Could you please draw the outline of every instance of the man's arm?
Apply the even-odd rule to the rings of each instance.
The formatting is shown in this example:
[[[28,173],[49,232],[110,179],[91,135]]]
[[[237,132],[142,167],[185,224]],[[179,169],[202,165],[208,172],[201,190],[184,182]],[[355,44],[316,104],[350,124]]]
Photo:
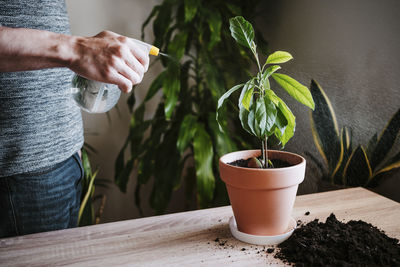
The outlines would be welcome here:
[[[58,67],[67,67],[78,74],[87,78],[107,83],[117,84],[122,91],[129,92],[134,84],[140,83],[143,77],[143,73],[147,71],[149,62],[149,56],[128,38],[109,31],[104,31],[93,37],[82,37],[66,35],[40,30],[17,28],[0,27],[0,72],[9,72],[31,70]]]

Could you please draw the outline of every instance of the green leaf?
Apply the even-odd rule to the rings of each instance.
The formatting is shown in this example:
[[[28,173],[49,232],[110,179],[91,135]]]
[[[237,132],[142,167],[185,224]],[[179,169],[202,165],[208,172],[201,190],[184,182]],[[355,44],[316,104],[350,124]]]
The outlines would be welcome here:
[[[244,91],[243,98],[242,95],[240,96],[241,100],[241,103],[245,109],[249,110],[250,103],[253,97],[253,94],[255,86],[251,79],[250,81],[246,83],[242,91],[242,94]]]
[[[177,146],[178,150],[180,153],[182,155],[188,146],[190,142],[193,138],[194,137],[196,128],[195,127],[198,118],[191,114],[189,114],[185,116],[180,128],[177,142]]]
[[[151,84],[149,88],[146,96],[144,101],[149,101],[158,91],[163,86],[163,82],[166,76],[166,71],[164,71],[155,78]]]
[[[273,73],[272,76],[277,83],[283,88],[295,99],[301,103],[309,107],[314,110],[315,106],[312,96],[310,92],[307,87],[299,83],[299,82],[292,78],[287,75],[283,74]]]
[[[393,162],[390,164],[384,167],[378,171],[377,172],[375,175],[381,174],[387,172],[400,168],[400,160]]]
[[[340,152],[336,164],[335,162],[335,166],[334,171],[327,175],[330,177],[330,182],[334,184],[339,184],[339,185],[343,184],[343,175],[344,169],[353,151],[351,149],[351,133],[347,127],[343,127],[341,131],[340,138]]]
[[[283,101],[284,100],[279,99],[280,101],[278,105],[279,110],[280,110],[285,117],[287,121],[287,125],[285,129],[285,131],[283,135],[279,137],[277,136],[281,142],[281,145],[284,147],[289,140],[293,137],[295,130],[295,117],[291,111]]]
[[[392,117],[387,124],[381,133],[378,138],[377,143],[371,157],[371,165],[372,169],[375,169],[386,157],[392,148],[398,135],[400,131],[400,109],[399,108],[395,114]]]
[[[153,23],[153,30],[155,38],[154,43],[155,47],[160,47],[164,43],[164,39],[169,28],[171,22],[172,8],[171,4],[166,1],[158,8],[157,15],[157,16]]]
[[[251,87],[254,87],[254,78],[249,80],[248,80],[244,85],[240,95],[239,97],[238,106],[239,110],[244,104],[244,100],[246,94]],[[249,100],[248,101],[251,101],[252,98],[251,97],[247,99]],[[246,103],[245,103],[246,106],[248,104]],[[247,100],[245,101],[246,102],[247,102]]]
[[[371,167],[364,148],[360,145],[354,150],[349,159],[344,169],[343,180],[345,185],[354,186],[365,186],[372,175]]]
[[[215,181],[212,164],[214,154],[211,139],[209,135],[206,131],[203,124],[198,123],[196,127],[196,134],[194,138],[193,144],[194,150],[194,156],[196,172],[197,182],[197,197],[200,207],[203,208],[207,207],[212,199],[215,185]]]
[[[313,112],[310,111],[310,121],[312,133],[316,147],[327,165],[329,171],[329,175],[332,175],[337,165],[341,153],[341,149],[339,133],[339,129],[335,113],[332,106],[331,102],[322,88],[316,81],[312,80],[310,87],[311,94],[315,100],[316,106]]]
[[[277,111],[275,104],[270,100],[268,96],[265,96],[263,100],[264,100],[266,111],[266,131],[269,133],[275,124],[276,123]],[[287,122],[286,118],[285,119]]]
[[[277,51],[269,55],[266,61],[266,64],[277,64],[284,63],[294,58],[292,56],[290,53],[283,51]]]
[[[279,65],[274,65],[269,67],[263,72],[262,76],[262,80],[264,81],[268,79],[272,74],[281,68]]]
[[[237,16],[229,20],[230,24],[230,29],[232,37],[241,45],[245,47],[247,47],[253,50],[255,48],[254,39],[254,30],[251,24],[247,21],[241,16]]]
[[[178,66],[174,64],[170,64],[167,70],[166,71],[166,76],[164,80],[163,81],[163,91],[165,98],[165,107],[164,105],[166,119],[168,120],[171,118],[173,110],[175,109],[175,106],[177,102],[180,90],[180,80],[179,78],[180,74]]]
[[[185,52],[187,37],[188,37],[188,33],[186,32],[181,32],[177,34],[174,37],[173,41],[168,45],[167,52],[168,54],[178,61],[182,58]]]
[[[226,88],[223,82],[223,78],[221,76],[221,71],[212,61],[211,63],[209,58],[209,62],[203,66],[205,71],[205,77],[207,81],[207,84],[212,96],[213,100],[213,101],[217,102],[220,97],[225,93]]]
[[[264,139],[266,132],[267,117],[267,113],[264,99],[260,97],[258,98],[257,98],[255,102],[254,121],[254,130],[256,134],[257,137],[262,140]]]
[[[237,149],[237,147],[235,143],[230,137],[229,135],[224,132],[219,131],[219,127],[215,119],[215,113],[211,112],[208,115],[208,125],[211,131],[213,138],[216,150],[215,153],[217,154],[218,158],[230,152],[238,150]]]
[[[216,115],[216,119],[219,125],[221,131],[223,131],[223,129],[221,125],[219,115],[219,111],[223,104],[226,99],[234,92],[239,89],[244,85],[242,84],[240,84],[233,87],[222,95],[219,99],[218,102]]]
[[[249,134],[254,135],[256,135],[255,134],[252,129],[249,125],[249,121],[248,117],[250,112],[247,110],[242,106],[241,105],[239,112],[239,118],[243,129],[249,133]],[[251,100],[249,107],[251,108],[253,104],[253,100]]]
[[[210,36],[210,40],[208,45],[208,49],[211,50],[221,39],[221,33],[222,19],[220,14],[218,10],[217,10],[212,9],[209,13],[208,22],[211,35]]]
[[[197,9],[200,3],[200,1],[198,0],[184,0],[185,12],[185,23],[191,22],[195,16],[197,12]]]

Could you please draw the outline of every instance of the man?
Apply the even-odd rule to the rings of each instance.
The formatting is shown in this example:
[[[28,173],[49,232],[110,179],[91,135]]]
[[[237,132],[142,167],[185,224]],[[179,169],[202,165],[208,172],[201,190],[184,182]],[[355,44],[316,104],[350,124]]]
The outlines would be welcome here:
[[[69,24],[64,0],[0,0],[0,237],[5,237],[66,228],[76,226],[80,202],[80,182],[83,175],[83,171],[78,152],[83,144],[83,135],[81,113],[70,97],[71,70],[89,79],[115,84],[124,92],[129,92],[134,84],[140,83],[148,68],[149,56],[127,38],[106,30],[93,37],[81,37],[69,35]]]

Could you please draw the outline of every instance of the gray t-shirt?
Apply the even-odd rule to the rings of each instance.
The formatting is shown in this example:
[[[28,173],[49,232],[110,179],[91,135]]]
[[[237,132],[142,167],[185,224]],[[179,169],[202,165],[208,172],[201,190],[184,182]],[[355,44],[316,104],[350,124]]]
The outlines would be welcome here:
[[[70,96],[71,78],[73,73],[66,68],[53,68],[41,70],[18,72],[0,72],[0,177],[37,170],[63,161],[78,151],[83,146],[83,134],[82,119],[80,109],[75,105]],[[29,28],[46,30],[58,33],[69,34],[69,23],[64,0],[0,0],[0,25],[15,28]]]

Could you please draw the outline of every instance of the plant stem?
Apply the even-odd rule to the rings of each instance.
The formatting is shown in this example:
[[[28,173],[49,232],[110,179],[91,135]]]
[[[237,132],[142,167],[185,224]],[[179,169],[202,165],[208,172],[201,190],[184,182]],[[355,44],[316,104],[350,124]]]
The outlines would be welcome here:
[[[268,160],[267,142],[267,138],[266,136],[263,142],[263,156],[264,164],[264,168],[268,168],[269,167]]]

